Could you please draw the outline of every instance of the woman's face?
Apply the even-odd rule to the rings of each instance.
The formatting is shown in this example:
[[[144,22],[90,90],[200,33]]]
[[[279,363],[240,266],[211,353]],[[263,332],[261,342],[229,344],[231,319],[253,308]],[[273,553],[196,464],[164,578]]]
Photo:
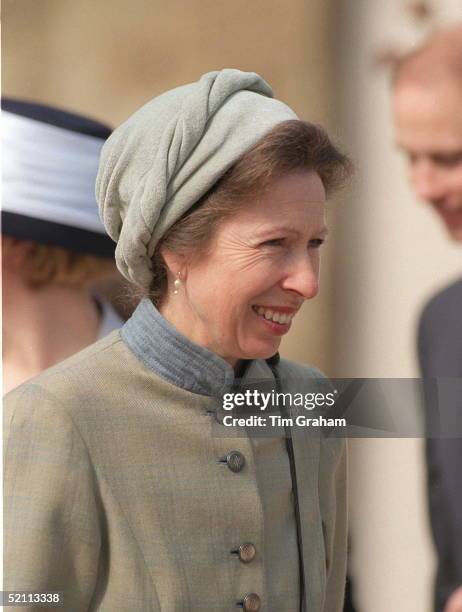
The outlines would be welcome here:
[[[294,172],[272,182],[262,196],[247,203],[234,215],[218,226],[208,254],[195,261],[181,260],[174,272],[182,271],[182,282],[177,295],[170,290],[161,311],[168,320],[191,340],[219,355],[234,366],[239,359],[268,358],[277,352],[282,336],[289,331],[292,319],[306,300],[315,297],[318,291],[320,255],[319,249],[327,233],[325,222],[325,191],[318,173],[303,170]]]

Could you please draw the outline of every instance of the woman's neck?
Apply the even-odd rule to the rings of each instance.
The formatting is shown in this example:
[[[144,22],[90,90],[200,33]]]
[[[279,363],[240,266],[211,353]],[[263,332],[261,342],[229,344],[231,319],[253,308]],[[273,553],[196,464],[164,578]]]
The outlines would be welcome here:
[[[50,366],[59,362],[82,349],[96,340],[100,324],[98,308],[92,297],[86,290],[52,286],[41,289],[30,289],[17,279],[10,278],[5,274],[3,280],[3,349],[4,391],[8,391]]]

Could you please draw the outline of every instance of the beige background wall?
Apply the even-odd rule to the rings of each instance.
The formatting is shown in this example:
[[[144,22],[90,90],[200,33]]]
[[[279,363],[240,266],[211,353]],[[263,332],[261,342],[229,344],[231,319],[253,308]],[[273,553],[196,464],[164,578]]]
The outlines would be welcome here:
[[[408,186],[405,162],[394,150],[388,77],[373,66],[376,53],[389,47],[408,48],[419,41],[427,28],[412,21],[404,9],[407,3],[401,0],[342,0],[337,3],[337,68],[339,95],[337,119],[343,138],[353,153],[358,167],[356,183],[344,206],[337,210],[335,226],[336,346],[333,370],[338,376],[379,377],[412,377],[418,375],[415,351],[415,328],[420,309],[430,295],[462,273],[462,247],[451,243],[431,210],[416,201]],[[430,612],[433,552],[429,535],[425,500],[422,440],[378,440],[350,441],[350,500],[353,550],[352,565],[360,611],[368,612]],[[461,0],[440,0],[434,3],[440,25],[462,19]],[[398,408],[420,417],[420,406],[407,402]]]

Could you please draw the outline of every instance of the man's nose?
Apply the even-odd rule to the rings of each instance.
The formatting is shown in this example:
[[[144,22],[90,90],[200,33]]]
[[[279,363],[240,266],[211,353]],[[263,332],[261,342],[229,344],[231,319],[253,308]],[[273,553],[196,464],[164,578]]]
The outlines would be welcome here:
[[[291,291],[297,294],[304,299],[310,299],[315,297],[319,290],[319,263],[313,259],[308,252],[305,257],[301,257],[294,261],[288,270],[282,284],[282,288],[287,291]]]
[[[446,192],[445,182],[439,169],[429,161],[423,160],[414,165],[411,169],[411,181],[415,192],[418,198],[425,202],[436,203],[444,197]]]

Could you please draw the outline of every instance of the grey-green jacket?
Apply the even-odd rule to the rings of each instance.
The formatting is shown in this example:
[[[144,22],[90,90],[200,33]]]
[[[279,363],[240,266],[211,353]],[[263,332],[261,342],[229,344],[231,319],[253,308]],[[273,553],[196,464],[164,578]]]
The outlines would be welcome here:
[[[300,566],[304,575],[306,612],[340,612],[342,608],[346,560],[346,473],[344,441],[311,435],[298,427],[293,436],[301,528],[297,534],[289,459],[283,437],[223,436],[224,426],[217,423],[217,394],[232,388],[234,370],[219,357],[185,339],[145,300],[124,327],[9,394],[5,400],[4,559],[4,590],[62,591],[65,611],[147,612],[230,611],[260,604],[262,611],[300,612]],[[317,371],[282,360],[277,367],[287,391],[295,391],[296,377],[317,377]],[[255,360],[248,366],[245,377],[256,381],[274,376],[266,361]]]

